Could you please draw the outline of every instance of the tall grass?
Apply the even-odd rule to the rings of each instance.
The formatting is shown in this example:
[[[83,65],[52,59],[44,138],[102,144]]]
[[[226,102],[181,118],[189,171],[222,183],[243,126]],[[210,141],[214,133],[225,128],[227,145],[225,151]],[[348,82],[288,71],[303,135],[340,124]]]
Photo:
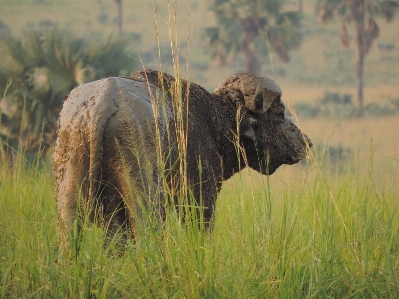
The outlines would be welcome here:
[[[17,153],[11,162],[3,154],[0,169],[0,298],[267,298],[346,298],[395,298],[399,296],[399,248],[398,189],[387,185],[376,186],[372,173],[373,158],[370,154],[369,173],[363,175],[356,166],[333,176],[321,156],[315,156],[301,174],[282,184],[248,171],[236,175],[225,184],[219,197],[212,231],[199,229],[194,214],[192,221],[183,221],[175,210],[167,208],[164,226],[158,229],[151,221],[138,224],[137,237],[121,248],[117,240],[105,241],[103,228],[84,220],[80,238],[75,238],[72,258],[59,260],[59,242],[56,231],[57,215],[54,199],[54,179],[49,160],[43,163],[27,161],[22,153]],[[185,158],[186,134],[185,111],[182,104],[186,95],[176,92],[174,106],[179,154],[178,171],[183,180],[175,191],[162,176],[164,191],[171,198],[178,196],[182,204],[189,205],[190,192],[188,184],[184,179],[187,170]],[[159,167],[165,169],[169,167],[158,152]],[[171,40],[173,53],[178,52],[177,37]],[[174,73],[179,78],[178,63],[176,59]],[[174,91],[182,90],[178,79]],[[165,106],[161,103],[161,113],[165,114]],[[280,176],[278,171],[273,177]],[[170,21],[173,25],[173,13]]]
[[[83,228],[79,246],[80,250],[73,259],[59,263],[57,258],[59,245],[56,230],[57,215],[53,195],[53,177],[49,163],[28,165],[22,156],[16,156],[11,167],[2,161],[0,173],[0,298],[72,298],[266,298],[271,297],[294,298],[301,297],[332,298],[394,298],[398,297],[399,247],[398,190],[375,186],[371,176],[363,176],[354,169],[349,170],[338,177],[308,169],[309,173],[303,184],[293,181],[286,187],[277,187],[251,172],[244,171],[225,184],[218,200],[213,232],[199,230],[197,225],[180,222],[176,215],[168,215],[163,230],[140,230],[140,237],[125,246],[123,256],[111,253],[120,245],[112,244],[105,248],[102,228],[86,223]],[[335,203],[330,200],[330,192],[335,197]]]

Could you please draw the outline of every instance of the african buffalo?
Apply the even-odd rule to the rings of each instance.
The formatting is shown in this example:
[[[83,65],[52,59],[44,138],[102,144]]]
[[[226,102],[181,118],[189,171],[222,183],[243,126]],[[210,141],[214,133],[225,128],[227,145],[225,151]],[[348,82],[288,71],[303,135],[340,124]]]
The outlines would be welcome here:
[[[155,205],[163,218],[166,201],[165,188],[169,188],[169,193],[184,184],[188,186],[192,196],[202,208],[202,215],[205,223],[211,220],[218,192],[224,180],[248,166],[263,174],[272,175],[281,164],[293,164],[305,158],[307,149],[312,145],[307,136],[299,130],[285,113],[285,107],[281,99],[281,89],[272,79],[242,73],[231,76],[219,84],[212,94],[199,85],[175,78],[165,73],[151,70],[141,70],[129,78],[121,77],[107,78],[76,87],[66,98],[59,118],[57,143],[52,156],[56,175],[56,198],[59,215],[59,232],[63,242],[73,228],[79,209],[90,207],[90,213],[99,213],[112,231],[118,227],[134,233],[135,223],[144,206]]]

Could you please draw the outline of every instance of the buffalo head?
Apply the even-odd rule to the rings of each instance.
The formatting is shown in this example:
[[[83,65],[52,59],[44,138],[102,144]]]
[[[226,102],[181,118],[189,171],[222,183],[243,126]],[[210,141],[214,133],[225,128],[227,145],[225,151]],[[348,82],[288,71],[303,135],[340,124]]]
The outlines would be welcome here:
[[[236,74],[225,80],[216,88],[215,94],[222,90],[234,90],[227,94],[234,94],[234,99],[232,99],[236,107],[238,116],[237,120],[239,124],[238,129],[241,143],[245,151],[245,158],[248,166],[264,174],[272,175],[281,164],[294,164],[305,158],[307,150],[313,145],[307,135],[301,132],[298,128],[285,113],[285,107],[281,99],[281,90],[278,84],[274,81],[265,77],[258,77],[248,74]]]

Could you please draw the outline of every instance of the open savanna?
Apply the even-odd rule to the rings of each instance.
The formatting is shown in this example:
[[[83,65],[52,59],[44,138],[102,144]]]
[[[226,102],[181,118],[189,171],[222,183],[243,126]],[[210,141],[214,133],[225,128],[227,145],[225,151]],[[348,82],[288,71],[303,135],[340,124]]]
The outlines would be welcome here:
[[[77,251],[72,249],[68,258],[60,254],[56,226],[58,218],[54,200],[54,178],[49,160],[27,163],[22,155],[16,155],[11,163],[3,158],[0,169],[0,298],[275,298],[396,298],[398,294],[399,263],[398,174],[399,164],[397,158],[385,162],[385,167],[376,166],[378,148],[373,152],[374,144],[368,144],[369,158],[358,158],[356,151],[341,167],[328,162],[327,156],[314,152],[306,164],[280,168],[272,177],[261,176],[253,171],[246,170],[224,183],[218,202],[212,231],[199,231],[198,226],[189,222],[181,223],[175,213],[170,212],[163,227],[139,226],[137,238],[122,247],[114,242],[104,247],[103,231],[95,225],[84,223],[82,237],[75,240]]]
[[[188,58],[190,67],[181,74],[212,91],[220,82],[228,76],[244,69],[243,57],[239,56],[228,60],[228,65],[216,67],[210,58],[210,52],[203,29],[216,26],[216,20],[210,9],[212,1],[192,0],[164,1],[123,0],[123,30],[131,39],[131,63],[137,67],[160,68],[173,73],[173,62],[164,58],[171,58],[170,51],[170,34],[174,35],[179,45],[179,57],[182,61],[181,66],[185,66]],[[350,48],[344,48],[340,43],[340,20],[324,25],[318,24],[314,16],[314,0],[303,0],[302,34],[303,38],[301,46],[290,53],[291,58],[289,64],[279,61],[273,52],[262,59],[262,73],[286,85],[328,90],[339,89],[344,87],[354,91],[355,83],[355,62],[354,25],[349,23]],[[66,28],[77,35],[90,37],[93,32],[102,34],[105,38],[111,34],[117,34],[116,18],[117,14],[117,7],[112,1],[100,0],[90,0],[78,1],[66,0],[50,1],[20,0],[16,1],[0,0],[0,20],[9,26],[13,34],[18,36],[28,23],[32,24],[46,20],[55,22],[62,28]],[[398,77],[399,17],[388,24],[377,17],[380,30],[379,38],[375,42],[365,60],[365,86],[377,87],[381,85],[395,87],[389,95],[395,97],[399,97]],[[287,1],[287,9],[296,9],[298,1]],[[391,50],[378,46],[378,44],[394,46]],[[302,97],[299,90],[292,100]],[[161,48],[162,64],[159,59],[158,47]]]
[[[54,197],[54,176],[49,155],[44,160],[26,161],[23,153],[15,153],[12,161],[0,151],[0,298],[399,298],[399,133],[399,116],[385,116],[334,119],[319,117],[297,120],[298,125],[312,140],[315,145],[306,162],[291,166],[283,166],[268,178],[248,169],[224,183],[217,202],[216,214],[212,231],[198,231],[197,226],[189,223],[182,224],[173,212],[168,216],[163,228],[142,227],[139,236],[122,247],[112,243],[105,248],[103,230],[84,222],[82,239],[76,241],[80,251],[72,251],[70,258],[61,257],[56,228],[58,219]],[[141,34],[141,39],[131,44],[132,61],[141,69],[140,57],[154,57],[143,62],[145,67],[162,67],[172,74],[172,62],[158,59],[158,47],[170,51],[170,34],[180,37],[180,55],[189,59],[188,72],[182,59],[182,74],[211,90],[223,79],[243,68],[242,58],[238,57],[227,66],[217,67],[210,60],[202,34],[202,28],[215,25],[206,0],[177,1],[176,32],[169,33],[168,1],[157,1],[156,18],[153,1],[124,0],[124,28],[127,33]],[[301,47],[292,53],[289,65],[279,62],[273,54],[263,61],[264,74],[278,81],[283,91],[283,100],[287,106],[305,102],[311,103],[322,97],[326,91],[355,94],[354,44],[347,50],[340,45],[338,22],[322,27],[316,23],[313,13],[314,1],[304,0],[304,39]],[[116,5],[111,1],[56,1],[0,0],[0,18],[17,36],[29,21],[51,20],[81,36],[89,35],[94,31],[107,35],[115,30]],[[373,102],[382,103],[399,97],[398,39],[399,17],[390,24],[381,23],[381,33],[365,61],[365,104]],[[393,44],[394,50],[389,52],[376,46],[379,41]],[[345,155],[339,155],[338,148],[345,150]],[[350,35],[353,40],[353,28],[349,27]],[[296,1],[291,1],[290,7],[295,8]],[[100,14],[108,16],[100,21]]]

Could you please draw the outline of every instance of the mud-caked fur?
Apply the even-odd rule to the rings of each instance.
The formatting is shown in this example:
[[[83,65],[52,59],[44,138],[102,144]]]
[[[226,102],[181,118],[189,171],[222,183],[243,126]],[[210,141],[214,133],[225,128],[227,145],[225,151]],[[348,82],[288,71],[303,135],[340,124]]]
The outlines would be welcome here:
[[[93,214],[100,211],[103,218],[109,226],[121,227],[134,233],[136,220],[144,204],[159,204],[159,214],[163,214],[165,202],[164,181],[168,181],[168,188],[176,188],[185,183],[203,212],[204,221],[209,222],[212,217],[217,195],[223,181],[247,166],[270,176],[281,164],[294,164],[304,158],[310,141],[291,121],[285,114],[285,107],[281,100],[281,90],[274,81],[247,74],[237,74],[225,79],[211,94],[199,85],[183,80],[178,80],[168,74],[150,70],[142,70],[127,78],[107,78],[75,88],[65,100],[58,124],[58,138],[53,154],[54,169],[56,174],[56,200],[60,217],[59,232],[64,242],[71,231],[79,209],[89,206]]]

